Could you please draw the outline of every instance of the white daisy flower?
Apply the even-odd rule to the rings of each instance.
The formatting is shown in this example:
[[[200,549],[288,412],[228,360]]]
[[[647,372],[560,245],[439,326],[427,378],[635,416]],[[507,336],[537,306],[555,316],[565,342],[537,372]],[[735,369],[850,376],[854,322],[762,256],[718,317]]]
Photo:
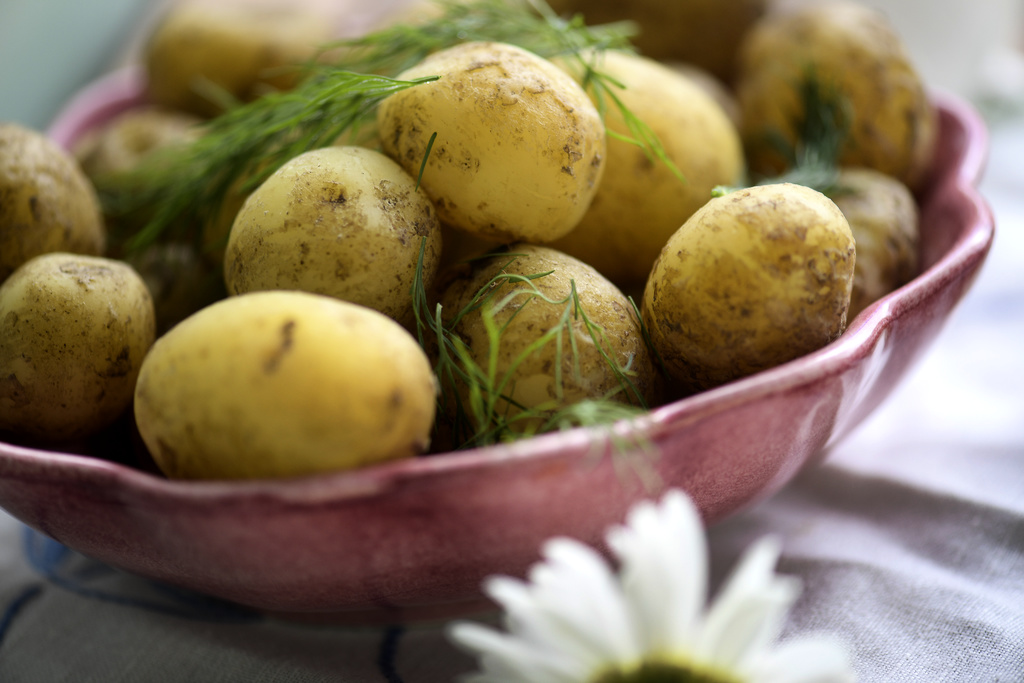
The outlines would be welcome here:
[[[674,489],[659,502],[643,501],[629,512],[625,525],[610,529],[605,538],[619,565],[618,575],[597,551],[572,539],[551,539],[542,548],[544,561],[531,568],[527,581],[498,576],[485,581],[484,591],[504,609],[504,632],[473,623],[455,622],[447,632],[454,642],[479,658],[481,671],[463,679],[473,683],[838,683],[855,680],[845,647],[829,638],[800,638],[774,646],[799,590],[798,580],[773,573],[780,551],[778,543],[768,537],[747,550],[713,604],[705,610],[708,556],[703,525],[689,497]]]

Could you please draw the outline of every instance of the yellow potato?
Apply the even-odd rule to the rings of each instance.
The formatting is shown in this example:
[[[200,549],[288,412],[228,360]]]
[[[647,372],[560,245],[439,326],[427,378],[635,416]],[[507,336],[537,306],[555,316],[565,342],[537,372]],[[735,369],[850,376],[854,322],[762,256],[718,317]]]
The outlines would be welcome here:
[[[509,378],[503,394],[517,404],[543,416],[581,400],[609,398],[626,403],[652,403],[656,393],[656,371],[644,341],[638,319],[630,302],[614,285],[587,264],[549,247],[517,243],[488,257],[471,261],[453,276],[439,299],[446,319],[451,319],[470,305],[482,289],[489,295],[488,301],[463,317],[453,331],[467,344],[474,363],[483,368],[488,368],[490,345],[482,311],[503,304],[494,311],[494,320],[502,330],[496,361],[496,378]],[[588,330],[582,316],[571,315],[566,322],[567,305],[571,314],[573,303],[565,301],[574,282],[584,315],[604,332]],[[489,288],[487,283],[500,274],[529,275],[551,273],[531,281],[531,287],[521,282],[504,282]],[[562,341],[551,340],[536,350],[528,350],[549,331],[563,329]],[[526,420],[509,426],[516,432],[537,428],[537,421]],[[500,398],[497,413],[515,415],[520,411]],[[469,392],[461,386],[464,399]],[[533,295],[534,286],[541,296]]]
[[[135,414],[139,432],[159,468],[170,478],[239,479],[288,477],[351,468],[419,454],[427,449],[435,411],[436,389],[430,361],[414,339],[394,321],[371,309],[311,293],[278,291],[247,294],[222,300],[189,317],[157,341],[143,364],[135,396]]]
[[[839,336],[845,327],[855,268],[855,244],[848,222],[835,204],[824,195],[807,187],[785,183],[748,188],[710,200],[671,237],[655,264],[644,293],[642,312],[652,340],[672,377],[688,392],[706,389],[763,370],[818,349]]]
[[[428,288],[435,275],[441,252],[441,230],[432,203],[400,166],[379,152],[357,147],[329,147],[304,153],[285,164],[249,196],[236,218],[229,237],[224,263],[224,280],[230,294],[273,289],[296,289],[331,296],[370,307],[406,324],[412,321],[412,289],[422,241],[426,240],[422,276]]]
[[[143,106],[122,113],[103,126],[87,134],[74,145],[73,152],[86,175],[94,180],[108,174],[126,172],[134,169],[147,157],[155,151],[194,140],[200,133],[200,118],[187,113],[150,106]]]
[[[841,169],[833,199],[848,220],[856,242],[856,265],[848,320],[852,319],[871,303],[906,283],[916,275],[918,268],[918,243],[919,239],[918,208],[909,189],[896,179],[876,171],[860,168]]]
[[[551,0],[550,6],[563,15],[581,13],[589,26],[625,20],[634,21],[640,31],[632,40],[642,54],[660,61],[685,61],[713,73],[716,77],[728,81],[734,74],[737,49],[747,31],[766,12],[771,0],[628,0]]]
[[[399,77],[409,79],[440,74],[440,80],[400,91],[378,105],[378,128],[384,152],[400,163],[413,177],[418,175],[432,134],[437,133],[422,179],[423,187],[436,204],[441,221],[479,236],[504,241],[551,242],[574,228],[590,204],[604,168],[605,134],[602,119],[582,88],[573,79],[550,62],[520,48],[500,43],[467,43],[435,53]]]
[[[853,1],[835,0],[772,15],[762,20],[747,36],[742,47],[736,89],[743,120],[742,130],[751,171],[770,177],[782,172],[789,162],[778,153],[777,135],[792,145],[796,138],[795,122],[804,116],[799,86],[811,75],[826,89],[835,89],[848,105],[850,121],[849,135],[840,158],[841,165],[873,168],[894,177],[915,190],[920,185],[932,159],[937,125],[935,113],[926,89],[899,35],[881,12]]]
[[[93,187],[71,155],[46,138],[43,134],[16,124],[0,122],[0,283],[16,269],[32,257],[51,252],[70,252],[101,256],[106,246],[106,232],[98,200]]]
[[[207,117],[223,113],[222,103],[211,92],[217,90],[238,101],[248,101],[271,89],[287,89],[293,86],[300,72],[297,67],[314,58],[319,47],[332,37],[333,26],[322,14],[301,6],[218,3],[183,3],[173,7],[163,16],[144,46],[142,61],[147,73],[147,96],[154,104]]]
[[[591,265],[623,289],[642,288],[654,261],[667,240],[691,214],[707,202],[715,186],[741,184],[745,166],[739,132],[717,101],[693,80],[648,58],[610,50],[594,66],[626,88],[615,92],[624,105],[655,133],[672,163],[680,170],[684,180],[675,175],[669,165],[653,159],[636,144],[613,138],[608,139],[606,169],[590,208],[573,231],[550,245]],[[631,135],[619,111],[612,106],[605,118],[608,129],[625,136]]]
[[[140,366],[155,337],[153,303],[144,283],[134,270],[122,262],[105,258],[52,252],[27,261],[0,286],[0,429],[46,441],[61,441],[88,436],[109,425],[129,408]]]

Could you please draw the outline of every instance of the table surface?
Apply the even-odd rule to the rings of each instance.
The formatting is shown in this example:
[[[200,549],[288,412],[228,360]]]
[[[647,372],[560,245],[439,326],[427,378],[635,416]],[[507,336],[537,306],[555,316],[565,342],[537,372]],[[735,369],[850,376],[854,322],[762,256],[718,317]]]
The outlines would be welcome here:
[[[995,211],[997,230],[994,246],[982,274],[928,354],[878,412],[833,451],[821,465],[805,473],[771,499],[710,529],[713,576],[721,578],[744,548],[763,534],[777,534],[784,545],[778,571],[801,578],[805,590],[790,616],[784,637],[811,632],[829,632],[849,642],[861,681],[1024,681],[1024,267],[1024,114],[991,119],[991,153],[981,190]],[[448,682],[474,664],[446,641],[438,624],[378,629],[299,625],[259,616],[120,572],[85,558],[31,531],[0,510],[0,681],[25,682],[213,681],[218,682],[404,681],[410,683]],[[18,11],[17,0],[0,8],[0,36]],[[50,94],[40,93],[32,116],[45,118]],[[1,81],[0,91],[11,93],[11,81]],[[63,84],[63,98],[74,85]]]

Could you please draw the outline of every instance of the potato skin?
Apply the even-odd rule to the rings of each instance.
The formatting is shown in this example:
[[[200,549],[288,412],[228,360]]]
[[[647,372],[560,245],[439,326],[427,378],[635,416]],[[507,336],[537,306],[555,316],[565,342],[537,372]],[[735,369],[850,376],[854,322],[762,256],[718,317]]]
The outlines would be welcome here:
[[[422,241],[426,239],[423,278],[429,288],[440,260],[442,234],[434,207],[416,183],[399,165],[379,152],[359,147],[331,147],[309,151],[286,163],[250,195],[239,212],[230,233],[224,263],[224,277],[229,294],[272,289],[294,289],[326,295],[367,306],[406,324],[411,322],[412,305],[411,291]]]
[[[676,165],[685,180],[678,178],[667,164],[651,159],[642,147],[613,137],[608,139],[606,169],[591,206],[575,229],[550,245],[584,261],[624,289],[643,288],[653,263],[667,240],[692,213],[706,203],[716,185],[740,185],[746,171],[739,131],[722,108],[704,88],[680,73],[644,57],[609,51],[597,62],[597,68],[625,86],[617,97],[656,134],[670,160]],[[617,109],[611,108],[605,116],[608,129],[626,136],[631,134]]]
[[[99,204],[93,187],[71,155],[46,138],[43,134],[16,124],[0,123],[0,283],[18,267],[35,256],[51,252],[70,252],[97,256],[103,254],[106,244],[106,232]]]
[[[691,217],[668,242],[651,272],[643,297],[642,313],[653,343],[671,375],[687,391],[701,391],[774,366],[817,349],[838,337],[845,327],[855,265],[855,245],[847,220],[831,200],[808,187],[782,183],[742,189],[711,200]]]
[[[300,5],[271,7],[254,4],[183,3],[173,7],[163,16],[144,46],[142,61],[147,73],[147,97],[154,104],[207,118],[222,113],[221,107],[196,87],[206,80],[242,102],[253,99],[269,88],[287,89],[293,86],[298,73],[291,68],[313,58],[319,46],[331,38],[331,23],[319,14],[303,9]]]
[[[936,115],[925,87],[898,35],[881,12],[855,2],[835,0],[767,16],[748,34],[741,49],[736,91],[743,118],[742,132],[752,172],[772,177],[786,166],[770,136],[778,133],[791,143],[795,140],[793,121],[800,117],[803,107],[797,90],[809,67],[822,84],[836,88],[849,104],[851,118],[849,136],[840,159],[841,165],[873,168],[896,178],[913,189],[920,188],[932,159],[937,127]]]
[[[496,252],[494,256],[473,261],[449,279],[440,300],[446,319],[450,319],[472,302],[474,296],[491,279],[502,272],[523,275],[550,273],[531,282],[548,298],[558,301],[569,295],[574,280],[581,305],[590,320],[603,328],[610,342],[609,353],[621,367],[630,366],[636,373],[630,378],[646,403],[653,403],[656,397],[657,372],[647,349],[635,311],[621,291],[589,265],[550,247],[517,243]],[[513,399],[528,408],[547,408],[555,401],[561,406],[587,399],[600,399],[616,391],[614,400],[637,403],[635,397],[621,390],[620,382],[580,321],[571,323],[578,347],[578,375],[573,366],[573,356],[568,340],[563,341],[561,363],[563,397],[559,398],[555,374],[558,363],[558,345],[553,341],[529,356],[515,369]],[[495,313],[495,320],[499,326],[507,325],[502,335],[497,364],[499,377],[504,376],[528,346],[558,324],[567,304],[550,304],[538,298],[530,300],[525,293]],[[470,348],[474,361],[483,368],[487,366],[488,338],[481,313],[477,312],[463,318],[454,331]],[[521,284],[504,283],[490,300],[494,304],[513,291],[527,289]]]
[[[157,341],[144,362],[135,393],[135,415],[140,434],[159,468],[170,478],[201,479],[240,479],[288,477],[357,467],[419,454],[427,448],[435,410],[436,387],[429,361],[417,342],[394,321],[371,309],[319,295],[295,291],[273,291],[241,295],[220,301],[189,317]]]
[[[578,83],[550,62],[520,48],[506,44],[474,42],[439,51],[399,76],[404,79],[441,75],[439,80],[395,93],[379,104],[377,120],[383,151],[417,177],[432,133],[437,132],[422,178],[422,185],[435,204],[442,222],[482,237],[505,241],[551,242],[574,228],[590,204],[604,168],[605,134],[602,118]]]
[[[143,281],[131,267],[116,260],[57,252],[36,257],[19,268],[0,287],[0,430],[49,441],[62,441],[88,436],[109,425],[130,407],[139,368],[155,337],[153,302]]]
[[[918,272],[919,215],[918,208],[910,189],[896,179],[874,170],[861,168],[842,168],[833,199],[848,221],[856,242],[856,265],[848,320],[851,320],[870,304],[911,280]]]
[[[628,0],[553,0],[548,4],[562,16],[581,12],[589,26],[625,20],[634,21],[641,31],[631,40],[642,54],[659,61],[683,61],[697,66],[726,81],[732,80],[736,66],[736,53],[744,37],[754,23],[767,12],[771,0]]]

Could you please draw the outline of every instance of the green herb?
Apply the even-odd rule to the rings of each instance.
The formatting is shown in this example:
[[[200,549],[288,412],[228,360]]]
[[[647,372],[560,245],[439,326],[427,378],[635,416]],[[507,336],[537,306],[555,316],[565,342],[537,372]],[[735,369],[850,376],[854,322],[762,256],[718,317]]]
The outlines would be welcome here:
[[[849,134],[850,108],[847,98],[832,84],[821,80],[812,68],[808,68],[797,86],[800,105],[792,123],[796,138],[791,143],[781,132],[775,131],[769,135],[769,142],[783,157],[787,169],[781,174],[760,179],[756,184],[761,185],[786,182],[807,186],[832,197],[842,191],[838,183],[841,156]],[[715,187],[712,196],[721,196],[739,188]]]
[[[545,432],[582,426],[593,427],[637,418],[647,412],[645,401],[632,379],[635,375],[630,363],[620,364],[615,358],[604,329],[587,316],[573,281],[568,295],[561,299],[551,299],[536,286],[535,281],[548,276],[550,272],[522,275],[505,271],[517,259],[517,254],[491,254],[481,258],[509,258],[499,273],[482,286],[464,308],[449,317],[439,303],[431,310],[422,274],[422,250],[413,287],[414,312],[420,343],[435,359],[435,371],[441,386],[438,403],[439,423],[445,424],[456,447],[469,448],[522,438]],[[573,329],[574,323],[580,323],[620,384],[606,396],[565,404],[564,397],[563,355],[568,349],[571,371],[579,376],[579,351]],[[533,302],[562,307],[558,322],[529,343],[506,368],[499,368],[499,357],[503,336],[524,305]],[[514,380],[516,371],[521,364],[553,343],[556,400],[540,406],[524,406],[514,399]],[[480,365],[456,331],[461,321],[472,315],[479,315],[486,331],[487,345],[486,363]],[[497,313],[510,307],[516,311],[502,323],[498,322]]]
[[[317,60],[305,66],[303,77],[292,91],[269,93],[257,100],[234,107],[205,126],[197,142],[155,155],[139,170],[96,181],[106,212],[114,217],[145,212],[148,217],[143,228],[132,236],[114,235],[130,252],[161,240],[190,238],[202,243],[202,230],[218,213],[226,197],[246,195],[287,160],[309,149],[326,146],[345,135],[372,125],[376,105],[390,94],[437,79],[430,77],[411,81],[397,80],[400,73],[436,50],[471,41],[495,41],[516,44],[547,58],[575,59],[583,70],[583,81],[602,112],[612,105],[620,110],[633,137],[619,136],[643,147],[651,157],[670,163],[656,137],[614,94],[622,86],[600,72],[593,57],[606,49],[630,50],[631,23],[587,27],[579,15],[566,20],[556,15],[542,0],[438,0],[439,15],[415,26],[399,25],[373,32],[364,37],[330,43],[323,48],[322,60],[332,55],[333,64]]]

